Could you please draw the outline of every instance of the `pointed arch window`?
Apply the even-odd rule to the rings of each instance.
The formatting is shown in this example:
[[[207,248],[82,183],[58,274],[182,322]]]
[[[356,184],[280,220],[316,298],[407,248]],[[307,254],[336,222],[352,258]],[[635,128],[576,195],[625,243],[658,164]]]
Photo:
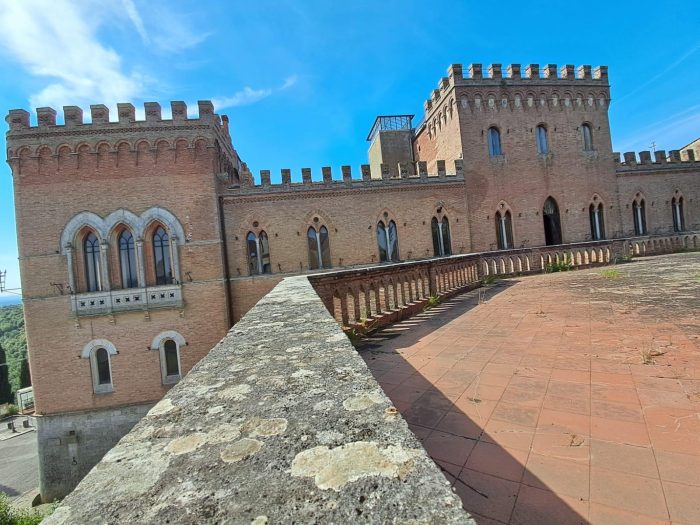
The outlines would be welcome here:
[[[377,240],[380,258],[380,262],[396,262],[400,260],[399,256],[397,227],[392,219],[386,227],[384,221],[380,220],[377,225]]]
[[[538,154],[544,155],[549,153],[549,149],[547,128],[543,125],[538,125],[536,128],[536,138],[537,148]]]
[[[583,124],[581,128],[582,132],[583,147],[584,151],[593,151],[593,145],[592,130],[590,124]]]
[[[432,217],[431,226],[434,253],[435,257],[439,257],[452,255],[451,244],[451,240],[449,220],[445,215],[439,219],[436,217]]]
[[[498,128],[494,127],[490,127],[488,130],[488,134],[487,137],[488,141],[489,155],[493,157],[502,155],[501,138],[500,132]]]
[[[153,235],[153,241],[154,259],[156,279],[156,284],[159,285],[171,284],[173,279],[170,249],[170,242],[168,234],[162,226],[158,226]]]
[[[269,245],[269,240],[266,232],[262,231],[256,236],[254,232],[249,232],[246,238],[248,257],[249,275],[253,275],[271,273],[271,263]]]
[[[503,214],[498,210],[495,215],[495,224],[497,236],[498,249],[502,250],[507,249],[511,249],[514,247],[512,230],[512,216],[510,211],[506,210]]]
[[[132,233],[128,230],[124,230],[119,236],[118,242],[119,246],[119,255],[121,275],[122,285],[123,289],[138,287],[137,269],[136,262],[135,245]]]
[[[681,196],[679,197],[673,197],[672,200],[673,228],[675,232],[681,232],[685,230],[684,213],[683,207],[684,201],[683,197]]]
[[[645,203],[645,199],[641,199],[638,201],[634,201],[633,206],[633,215],[635,235],[639,236],[647,234],[646,218]]]
[[[605,238],[604,217],[604,210],[602,202],[597,204],[592,203],[589,207],[589,214],[592,240],[601,240]]]
[[[562,244],[562,233],[560,217],[558,205],[555,199],[550,196],[545,201],[543,208],[543,221],[546,245],[557,245]]]
[[[98,238],[93,232],[89,232],[86,236],[83,242],[86,283],[88,293],[101,290],[100,260],[100,243]]]
[[[307,237],[309,257],[309,267],[311,270],[318,269],[326,269],[331,268],[331,259],[328,229],[324,226],[320,226],[318,230],[312,226],[307,230]]]

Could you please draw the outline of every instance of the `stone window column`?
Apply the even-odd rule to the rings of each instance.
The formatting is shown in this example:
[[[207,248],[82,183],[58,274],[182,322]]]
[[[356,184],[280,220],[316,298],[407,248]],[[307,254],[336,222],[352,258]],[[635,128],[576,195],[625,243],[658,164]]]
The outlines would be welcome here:
[[[438,226],[439,234],[438,238],[439,240],[440,256],[445,256],[444,242],[443,239],[443,223],[441,219],[438,222]]]
[[[146,287],[145,268],[145,264],[143,246],[143,240],[140,236],[135,242],[136,256],[137,272],[138,284],[140,288]]]
[[[107,242],[104,239],[100,244],[100,283],[99,288],[103,291],[111,291],[111,286],[108,259],[108,251],[109,247]]]

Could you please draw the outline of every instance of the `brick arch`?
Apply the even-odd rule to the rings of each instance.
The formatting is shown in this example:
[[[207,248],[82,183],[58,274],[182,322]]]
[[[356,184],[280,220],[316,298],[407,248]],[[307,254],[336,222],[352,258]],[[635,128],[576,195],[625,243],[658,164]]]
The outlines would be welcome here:
[[[184,229],[175,215],[166,209],[159,207],[154,207],[145,211],[139,218],[140,231],[143,236],[154,222],[160,222],[167,229],[170,236],[172,237],[176,237],[179,242],[184,243],[186,240]]]
[[[325,225],[328,229],[330,233],[335,231],[335,225],[326,212],[319,209],[315,209],[315,210],[308,212],[305,216],[302,222],[303,227],[303,231],[305,234],[310,226]],[[313,222],[314,217],[320,218],[318,223]]]
[[[244,238],[251,230],[256,236],[260,234],[261,231],[265,231],[269,236],[270,234],[271,224],[268,218],[264,218],[256,213],[250,213],[241,221],[238,230],[238,234],[239,238]],[[253,223],[257,221],[259,226],[254,228]]]
[[[123,225],[131,230],[136,239],[140,238],[144,234],[141,230],[140,218],[130,211],[123,209],[119,209],[106,217],[104,221],[108,229],[108,236],[111,237],[119,226],[119,225]]]
[[[98,348],[105,348],[110,355],[117,355],[118,351],[113,343],[106,339],[93,339],[82,348],[81,355],[82,358],[89,358],[92,351]]]
[[[99,215],[87,211],[83,211],[70,219],[63,229],[60,240],[60,252],[65,255],[68,247],[74,245],[76,237],[84,228],[91,228],[101,240],[106,240],[109,236],[109,229],[106,223]]]

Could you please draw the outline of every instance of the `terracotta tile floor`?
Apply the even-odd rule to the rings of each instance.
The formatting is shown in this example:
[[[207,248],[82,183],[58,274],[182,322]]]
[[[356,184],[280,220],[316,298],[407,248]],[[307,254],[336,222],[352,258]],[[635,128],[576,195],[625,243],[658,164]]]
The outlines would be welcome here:
[[[505,280],[487,288],[485,299],[480,305],[477,291],[468,293],[374,335],[359,349],[372,371],[479,524],[656,523],[693,525],[700,523],[700,253],[642,259],[616,268],[620,274],[606,278],[599,269]]]

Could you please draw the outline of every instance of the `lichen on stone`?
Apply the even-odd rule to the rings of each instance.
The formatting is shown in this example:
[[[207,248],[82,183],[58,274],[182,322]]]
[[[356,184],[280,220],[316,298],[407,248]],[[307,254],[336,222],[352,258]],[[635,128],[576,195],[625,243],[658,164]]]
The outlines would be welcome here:
[[[248,458],[258,452],[263,447],[263,442],[255,439],[243,438],[229,446],[221,452],[220,458],[227,463],[234,463]]]
[[[317,487],[324,490],[329,489],[340,491],[347,483],[371,476],[380,476],[403,479],[410,473],[414,465],[414,459],[421,455],[420,450],[408,449],[398,445],[392,445],[382,448],[375,442],[357,441],[332,449],[322,445],[304,451],[296,455],[292,463],[291,474],[296,477],[313,477]]]

